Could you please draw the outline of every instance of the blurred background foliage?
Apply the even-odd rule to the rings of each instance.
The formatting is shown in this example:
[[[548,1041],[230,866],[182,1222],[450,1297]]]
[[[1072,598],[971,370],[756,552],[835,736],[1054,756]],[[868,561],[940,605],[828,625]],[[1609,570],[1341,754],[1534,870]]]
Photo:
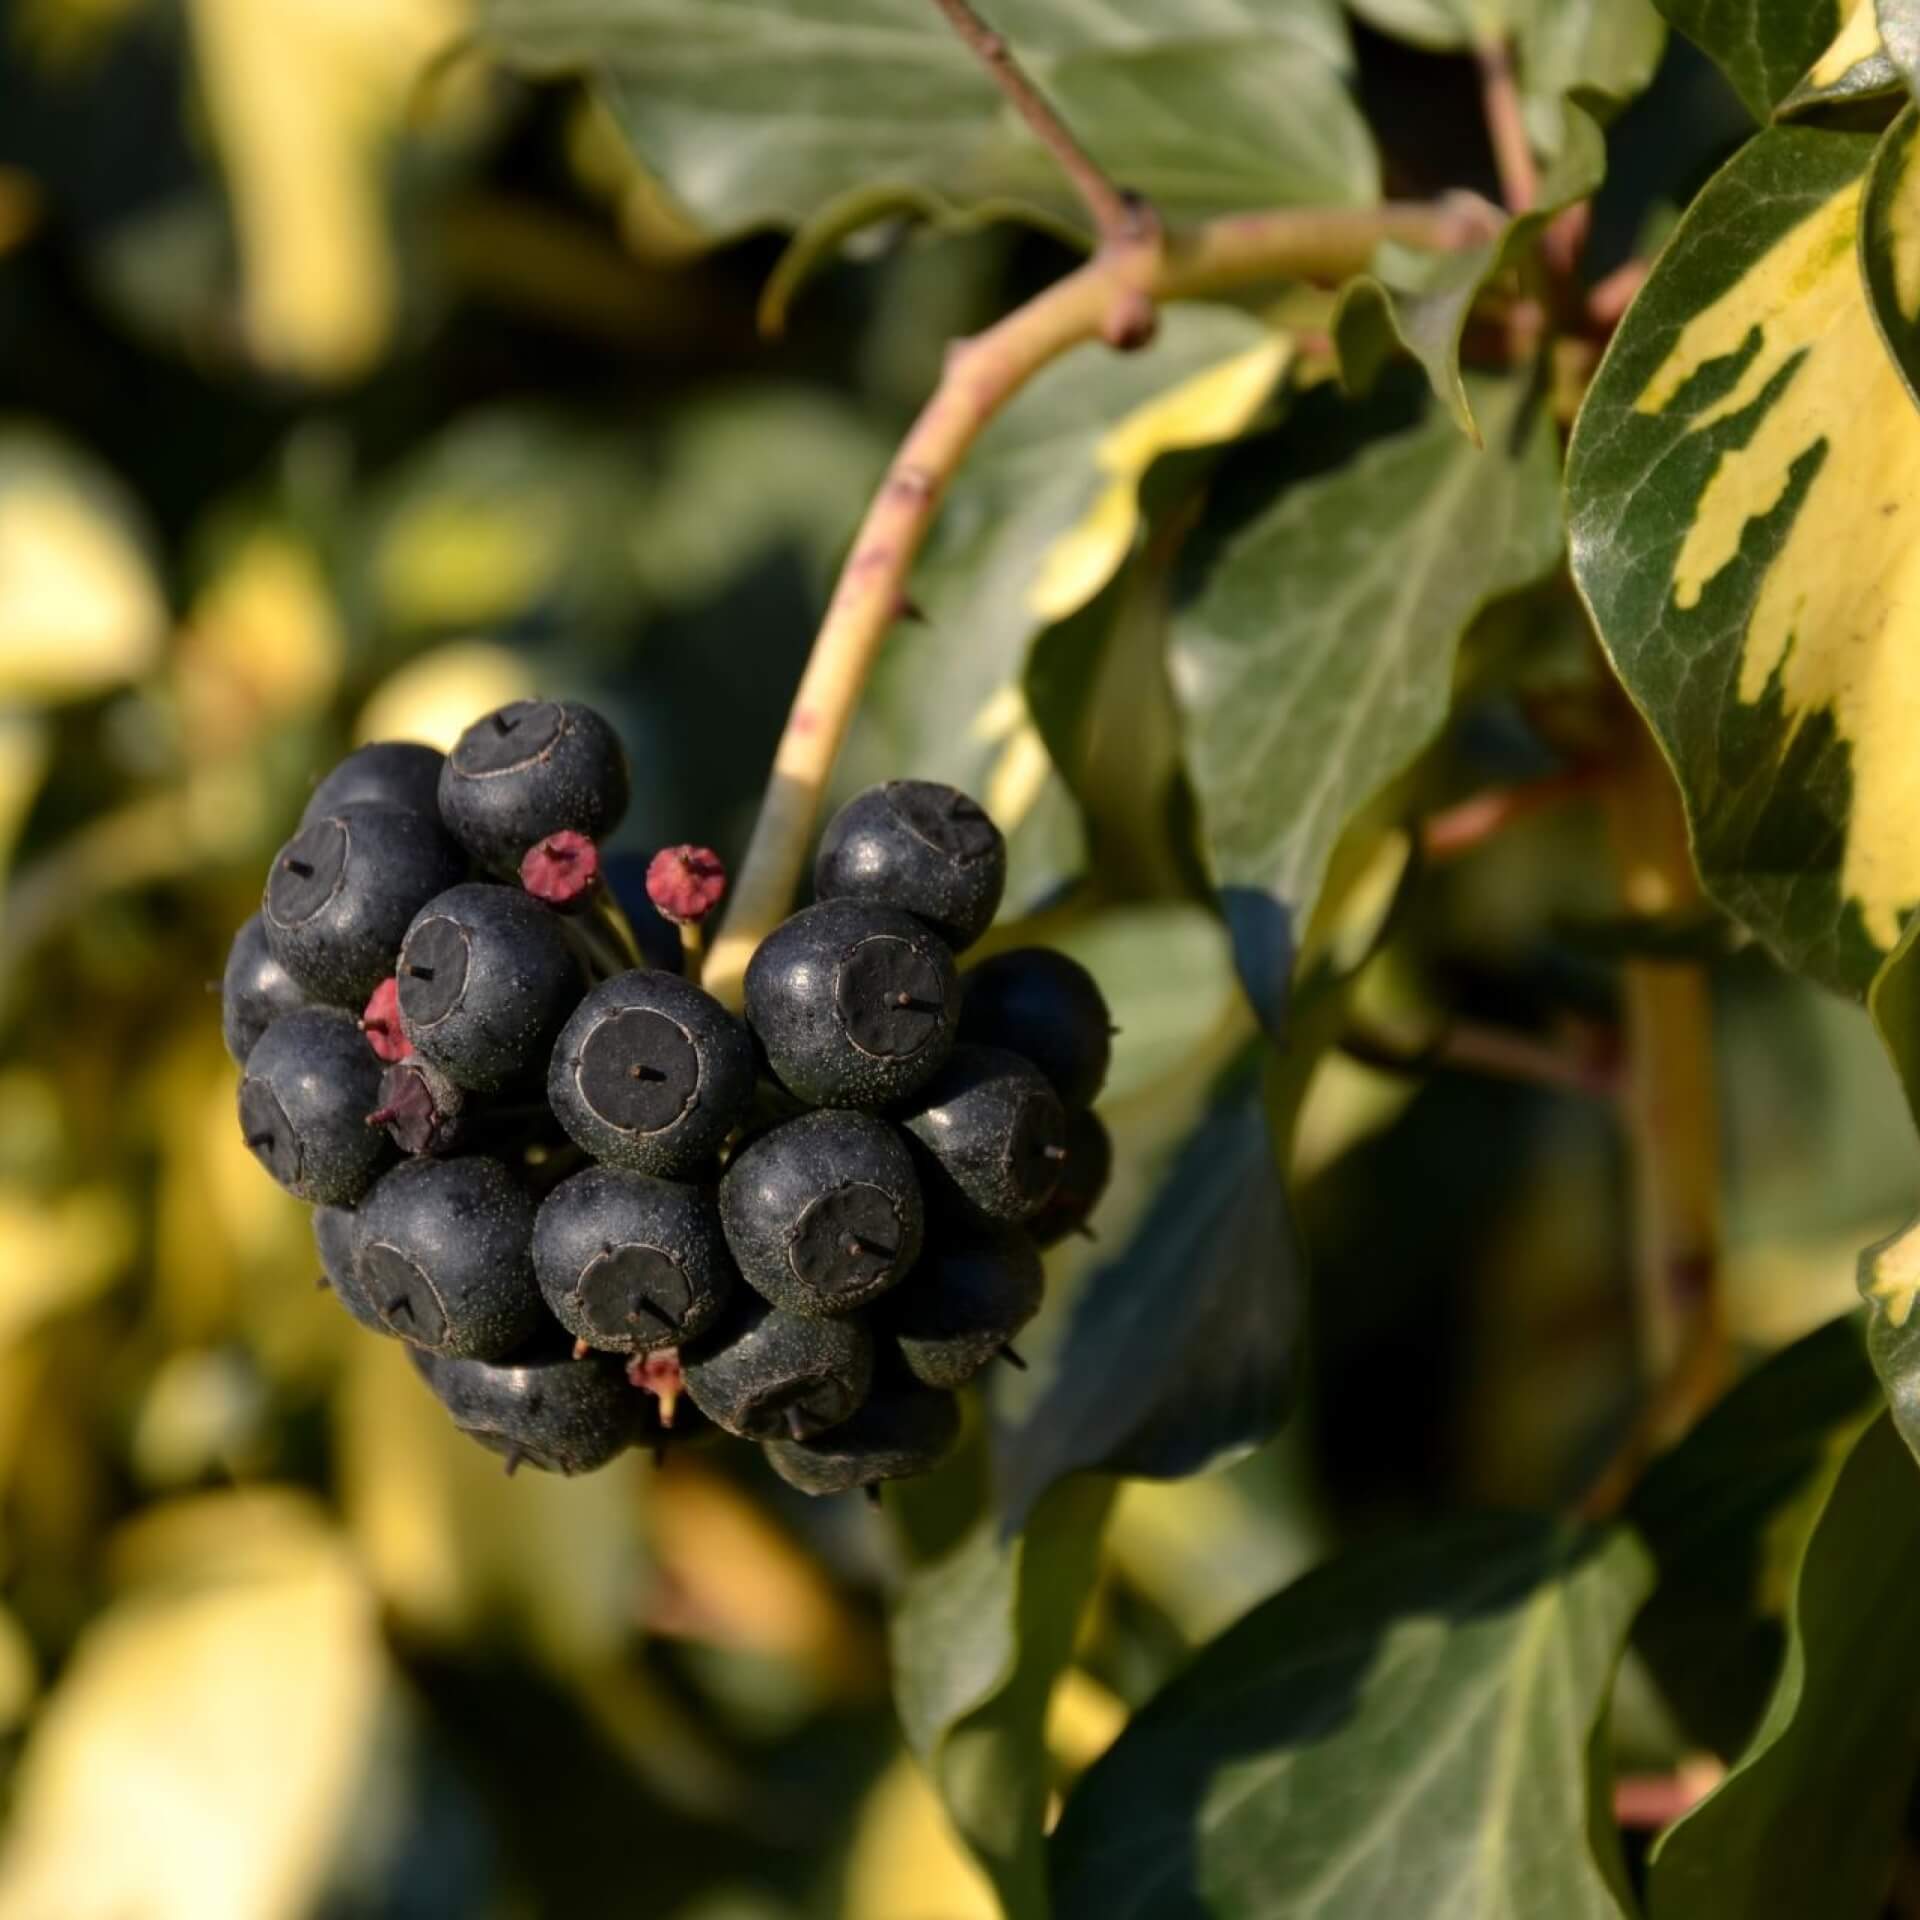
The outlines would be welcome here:
[[[692,836],[737,854],[796,671],[848,530],[942,351],[1068,258],[1042,235],[872,229],[805,288],[778,340],[755,327],[776,241],[705,246],[578,89],[513,81],[459,54],[463,0],[14,0],[0,12],[0,1598],[0,1920],[252,1920],[647,1912],[680,1920],[962,1920],[994,1909],[905,1753],[888,1700],[881,1595],[900,1568],[889,1528],[860,1502],[804,1503],[732,1449],[570,1481],[501,1474],[435,1412],[394,1346],[361,1338],[321,1291],[302,1210],[259,1176],[238,1140],[211,981],[311,780],[354,740],[400,734],[447,744],[472,713],[531,689],[584,693],[618,717],[637,773],[628,852]],[[1560,1499],[1592,1470],[1633,1391],[1618,1134],[1598,1102],[1456,1071],[1410,1076],[1330,1053],[1311,1079],[1295,1142],[1300,1222],[1315,1277],[1301,1417],[1282,1440],[1210,1479],[1120,1493],[1090,1621],[1048,1726],[1059,1781],[1083,1769],[1189,1650],[1338,1545],[1444,1503]],[[1746,953],[1717,965],[1734,1334],[1759,1352],[1851,1306],[1854,1250],[1906,1217],[1913,1175],[1902,1102],[1861,1014]],[[1030,618],[995,580],[1084,515],[1101,540],[1098,497],[1047,499],[1051,442],[1003,423],[927,564],[923,614],[891,656],[844,773],[964,777],[1017,834],[1016,906],[1043,906],[1088,845],[1010,675]],[[1442,1010],[1603,1048],[1614,1011],[1598,818],[1571,807],[1425,878],[1366,987],[1369,1019],[1417,1033]],[[1237,1017],[1224,937],[1160,872],[1051,928],[1101,972],[1123,1027],[1110,1107],[1164,1143],[1192,1114],[1194,1051]],[[1360,37],[1361,76],[1397,191],[1488,181],[1461,63]],[[1619,146],[1596,246],[1617,256],[1691,190],[1738,124],[1703,64],[1678,48],[1639,113],[1685,132]],[[1474,629],[1456,721],[1413,778],[1421,795],[1451,798],[1515,768],[1510,633],[1557,617],[1523,595]],[[1098,854],[1125,853],[1151,704],[1121,675],[1110,740],[1078,770]],[[1624,1735],[1649,1765],[1679,1750],[1651,1709]],[[1230,314],[1171,324],[1214,331],[1195,366],[1234,351]]]

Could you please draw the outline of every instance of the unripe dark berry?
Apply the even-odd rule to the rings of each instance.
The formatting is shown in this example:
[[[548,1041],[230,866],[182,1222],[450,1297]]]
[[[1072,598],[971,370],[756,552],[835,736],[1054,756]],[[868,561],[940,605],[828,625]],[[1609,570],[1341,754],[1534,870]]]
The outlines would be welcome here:
[[[1067,1154],[1067,1115],[1049,1081],[1024,1058],[998,1048],[962,1044],[916,1097],[899,1122],[923,1150],[922,1170],[929,1191],[988,1222],[1017,1223],[1035,1215],[1055,1191]]]
[[[397,807],[438,818],[438,785],[445,756],[436,749],[416,742],[375,742],[350,752],[318,783],[302,814],[303,823],[350,807],[373,805]]]
[[[761,944],[748,965],[745,980],[746,1015],[775,1075],[789,1090],[817,1107],[877,1108],[908,1096],[938,1068],[951,1049],[959,1007],[958,987],[949,950],[924,924],[901,910],[852,900],[822,902],[791,917]]]
[[[1090,1110],[1078,1110],[1068,1116],[1067,1156],[1062,1165],[1060,1182],[1046,1205],[1026,1224],[1026,1230],[1039,1248],[1051,1247],[1074,1232],[1091,1233],[1086,1224],[1109,1184],[1113,1159],[1112,1141],[1098,1115]]]
[[[965,975],[959,1037],[973,1043],[1004,1048],[1031,1061],[1050,1080],[1068,1109],[1091,1106],[1104,1086],[1111,1058],[1112,1023],[1108,1006],[1091,974],[1078,962],[1052,948],[1022,948],[995,955]]]
[[[414,1053],[384,1069],[380,1077],[377,1105],[366,1117],[367,1126],[384,1128],[396,1147],[410,1156],[442,1155],[455,1151],[467,1134],[469,1095],[430,1061]]]
[[[416,1348],[411,1358],[424,1380],[451,1414],[458,1429],[505,1459],[509,1474],[522,1466],[568,1475],[594,1472],[649,1435],[648,1398],[630,1385],[618,1358],[596,1355],[575,1359],[562,1347],[506,1363],[440,1356]]]
[[[402,1164],[379,1180],[357,1213],[353,1259],[362,1289],[389,1330],[411,1343],[440,1353],[480,1359],[505,1358],[538,1333],[547,1320],[530,1263],[534,1207],[501,1164],[488,1157],[470,1156],[449,1160],[416,1160]]]
[[[826,1432],[806,1441],[770,1440],[763,1446],[768,1463],[784,1481],[809,1495],[826,1495],[922,1474],[937,1466],[953,1446],[960,1432],[960,1413],[954,1397],[910,1379],[877,1387],[858,1413]]]
[[[549,909],[517,888],[469,882],[439,894],[423,906],[406,931],[396,967],[402,1027],[413,1046],[460,1085],[474,1091],[494,1091],[547,1066],[554,1038],[584,989],[580,968],[558,919]]]
[[[243,923],[229,949],[222,985],[222,1033],[228,1052],[235,1062],[243,1065],[255,1042],[275,1019],[307,1004],[307,996],[274,958],[268,946],[262,917],[256,913]]]
[[[720,1185],[720,1211],[729,1245],[745,1279],[767,1299],[800,1315],[844,1315],[876,1298],[906,1275],[920,1251],[924,1221],[921,1195],[908,1146],[892,1128],[870,1116],[821,1110],[781,1124],[749,1143],[735,1156]]]
[[[687,1393],[701,1412],[727,1431],[748,1438],[809,1438],[852,1416],[867,1396],[874,1363],[873,1338],[860,1321],[810,1319],[778,1311],[742,1288],[718,1327],[683,1358]]]
[[[909,1371],[926,1385],[950,1391],[966,1383],[1003,1352],[1038,1311],[1043,1299],[1044,1277],[1039,1252],[1027,1234],[1018,1230],[944,1231],[934,1235],[909,1281],[889,1295],[878,1310],[878,1330],[892,1335]]]
[[[517,873],[525,851],[547,836],[570,829],[598,842],[620,823],[629,802],[629,776],[625,757],[611,725],[593,709],[575,702],[515,701],[483,717],[467,729],[449,755],[439,782],[439,808],[448,828],[476,859],[501,873]]]
[[[383,1335],[389,1331],[361,1289],[353,1261],[354,1214],[351,1209],[322,1206],[313,1208],[312,1228],[325,1284],[347,1313],[361,1326]]]
[[[746,1112],[754,1091],[755,1065],[751,1040],[740,1022],[699,986],[665,971],[635,970],[606,981],[589,992],[567,1021],[552,1051],[547,1093],[553,1112],[577,1145],[600,1160],[633,1170],[668,1177],[694,1171],[710,1159]]]
[[[272,1023],[250,1051],[238,1092],[239,1121],[249,1149],[278,1183],[304,1200],[332,1205],[352,1204],[365,1192],[392,1153],[384,1135],[364,1124],[377,1092],[380,1069],[351,1015],[329,1007],[296,1009]]]
[[[677,1346],[698,1336],[716,1320],[737,1282],[713,1197],[705,1189],[598,1165],[571,1176],[549,1194],[539,1209],[532,1242],[535,1271],[549,1310],[567,1331],[598,1349],[629,1354]]]
[[[930,924],[956,952],[969,946],[992,924],[1006,881],[1006,842],[979,804],[949,785],[916,780],[897,780],[865,790],[847,803],[831,821],[823,838],[815,865],[815,890],[819,899],[854,899],[904,909]]]
[[[360,1011],[379,983],[393,971],[393,956],[418,909],[463,877],[464,855],[429,816],[397,808],[367,806],[313,818],[277,853],[266,890],[263,911],[267,941],[275,958],[312,997]]]

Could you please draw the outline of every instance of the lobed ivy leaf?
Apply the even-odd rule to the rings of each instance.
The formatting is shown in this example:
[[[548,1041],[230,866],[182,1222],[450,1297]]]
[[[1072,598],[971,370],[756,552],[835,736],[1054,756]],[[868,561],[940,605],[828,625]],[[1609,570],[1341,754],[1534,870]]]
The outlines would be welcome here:
[[[1437,408],[1409,429],[1367,441],[1331,471],[1303,470],[1302,460],[1325,456],[1303,434],[1230,460],[1190,551],[1188,580],[1173,615],[1170,667],[1187,734],[1189,767],[1200,806],[1202,838],[1234,937],[1242,978],[1269,1028],[1278,1026],[1288,950],[1298,945],[1313,910],[1335,841],[1352,816],[1403,770],[1440,729],[1447,713],[1457,643],[1476,614],[1496,597],[1549,575],[1562,554],[1554,423],[1538,394],[1520,379],[1487,380],[1468,387],[1488,440],[1484,452],[1467,444]]]
[[[1920,418],[1875,328],[1855,251],[1865,179],[1876,136],[1791,125],[1766,130],[1739,152],[1696,200],[1615,337],[1575,427],[1567,477],[1575,574],[1614,665],[1672,761],[1688,809],[1696,861],[1707,889],[1793,967],[1854,996],[1863,993],[1920,894],[1920,839],[1910,831],[1916,788],[1902,718],[1920,696],[1910,520],[1920,479]]]
[[[1460,365],[1463,335],[1477,298],[1495,276],[1516,264],[1556,212],[1596,191],[1605,173],[1605,145],[1597,124],[1579,108],[1567,108],[1564,151],[1541,183],[1538,205],[1490,234],[1485,244],[1446,255],[1426,254],[1385,242],[1379,250],[1371,273],[1355,278],[1343,291],[1332,322],[1344,383],[1353,389],[1369,387],[1383,358],[1397,345],[1419,361],[1434,392],[1475,446],[1483,444]]]
[[[1013,215],[1079,233],[1086,218],[1059,171],[936,10],[923,0],[793,0],[765,7],[710,0],[479,0],[477,35],[499,59],[532,72],[591,74],[640,158],[696,222],[718,236],[766,226],[792,228],[856,195],[936,214]],[[1104,0],[1098,8],[1056,6],[1049,0],[1000,0],[992,15],[1029,72],[1111,175],[1179,217],[1281,203],[1365,203],[1378,195],[1377,167],[1366,125],[1347,90],[1349,51],[1336,0],[1300,0],[1281,8],[1250,0],[1214,0],[1200,16],[1183,0]]]
[[[1659,1582],[1634,1628],[1634,1641],[1690,1737],[1729,1757],[1746,1744],[1759,1721],[1785,1644],[1784,1613],[1790,1573],[1850,1444],[1880,1405],[1857,1313],[1831,1322],[1770,1357],[1728,1393],[1678,1446],[1653,1463],[1636,1491],[1626,1516],[1654,1555]]]
[[[1758,1733],[1720,1787],[1661,1837],[1652,1857],[1648,1886],[1650,1920],[1748,1920],[1756,1914],[1819,1915],[1825,1920],[1869,1920],[1881,1913],[1900,1846],[1909,1796],[1920,1773],[1920,1724],[1912,1704],[1920,1688],[1920,1638],[1902,1629],[1920,1573],[1920,1477],[1891,1420],[1883,1414],[1858,1438],[1835,1480],[1804,1547],[1794,1585],[1785,1662]]]
[[[1114,1490],[1109,1482],[1079,1481],[1054,1489],[1022,1533],[1008,1537],[990,1515],[953,1550],[915,1569],[897,1600],[890,1625],[895,1697],[907,1740],[929,1774],[959,1834],[993,1882],[1008,1920],[1046,1920],[1044,1825],[1052,1784],[1043,1727],[1054,1684],[1071,1656],[1080,1615],[1090,1592]]]
[[[1764,122],[1821,59],[1843,21],[1842,0],[1655,0],[1668,22],[1702,49],[1718,65],[1755,118]]]
[[[1140,1713],[1071,1797],[1051,1847],[1051,1871],[1057,1920],[1380,1920],[1384,1915],[1471,1914],[1478,1920],[1622,1920],[1631,1908],[1594,1759],[1594,1738],[1630,1619],[1649,1586],[1646,1558],[1629,1533],[1576,1534],[1542,1518],[1507,1516],[1460,1520],[1422,1536],[1362,1549],[1306,1576],[1218,1637]]]

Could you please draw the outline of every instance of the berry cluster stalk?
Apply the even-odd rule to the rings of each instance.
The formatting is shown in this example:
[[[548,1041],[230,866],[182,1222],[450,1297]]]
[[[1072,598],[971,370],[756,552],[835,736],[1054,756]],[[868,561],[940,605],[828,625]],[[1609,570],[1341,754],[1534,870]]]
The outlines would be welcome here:
[[[747,960],[789,910],[833,764],[885,637],[907,606],[906,581],[948,484],[982,430],[1037,372],[1075,346],[1099,338],[1122,350],[1147,343],[1157,305],[1273,280],[1338,281],[1364,269],[1384,240],[1427,251],[1454,252],[1485,242],[1499,227],[1496,212],[1472,195],[1370,208],[1300,208],[1237,214],[1166,232],[1148,210],[1104,181],[1096,196],[1087,176],[1098,171],[971,9],[936,0],[951,19],[963,11],[978,31],[967,36],[1003,90],[1018,85],[1017,107],[1032,126],[1041,114],[1055,130],[1047,145],[1079,156],[1074,175],[1102,232],[1091,259],[980,334],[950,347],[943,376],[891,463],[843,566],[775,753],[770,782],[703,978],[710,991],[737,1008]]]

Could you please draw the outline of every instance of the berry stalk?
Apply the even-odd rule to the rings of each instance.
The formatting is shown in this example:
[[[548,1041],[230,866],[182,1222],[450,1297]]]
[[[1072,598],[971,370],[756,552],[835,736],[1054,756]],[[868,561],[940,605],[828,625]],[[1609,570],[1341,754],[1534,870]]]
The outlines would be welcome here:
[[[1452,252],[1482,243],[1498,226],[1494,211],[1471,195],[1429,203],[1390,203],[1374,208],[1285,209],[1227,216],[1168,234],[1163,247],[1103,250],[984,332],[950,347],[941,381],[903,441],[861,523],[815,641],[775,754],[769,785],[705,971],[705,985],[726,1004],[740,1006],[747,960],[787,912],[804,862],[831,769],[886,636],[906,606],[906,583],[946,487],[983,429],[1036,373],[1072,348],[1099,337],[1127,295],[1150,306],[1276,279],[1339,281],[1363,269],[1385,239],[1426,251]]]

